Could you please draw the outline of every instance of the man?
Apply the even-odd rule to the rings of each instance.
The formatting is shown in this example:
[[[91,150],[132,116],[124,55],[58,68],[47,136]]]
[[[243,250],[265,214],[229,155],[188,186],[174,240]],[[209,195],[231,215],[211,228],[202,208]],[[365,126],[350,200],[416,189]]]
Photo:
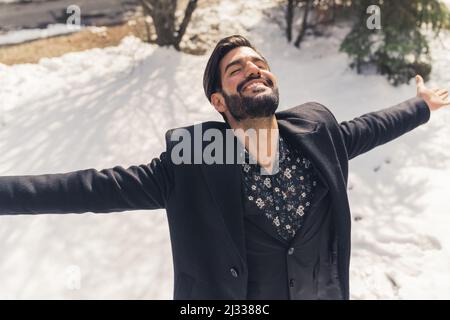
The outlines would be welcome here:
[[[408,132],[429,120],[430,111],[449,105],[447,89],[431,90],[426,88],[421,77],[417,76],[417,96],[395,106],[339,123],[328,109],[319,103],[311,102],[277,113],[279,97],[276,77],[270,70],[267,60],[242,36],[236,35],[220,40],[209,59],[204,75],[204,91],[209,100],[226,122],[207,122],[200,125],[170,130],[166,135],[167,150],[146,165],[132,166],[126,169],[119,166],[99,171],[91,169],[59,174],[0,177],[0,214],[19,214],[104,212],[166,208],[168,217],[174,264],[174,299],[349,299],[350,212],[346,190],[349,160]],[[205,142],[213,138],[202,139],[196,147],[195,136],[199,131],[202,137],[211,129],[227,138],[231,129],[233,141],[214,149],[215,162],[203,159],[208,147]],[[194,152],[188,148],[180,149],[180,137],[186,133],[194,137]],[[240,145],[245,152],[238,154],[247,161],[236,161],[234,155]],[[232,153],[233,162],[224,161]],[[216,134],[214,142],[223,141]]]

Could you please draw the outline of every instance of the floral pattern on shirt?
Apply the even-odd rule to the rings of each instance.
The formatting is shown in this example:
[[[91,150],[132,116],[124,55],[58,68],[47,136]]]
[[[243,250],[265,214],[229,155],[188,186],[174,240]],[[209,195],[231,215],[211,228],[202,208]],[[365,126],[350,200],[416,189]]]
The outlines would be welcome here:
[[[275,228],[278,234],[284,239],[288,241],[293,239],[303,223],[304,216],[308,211],[311,205],[314,194],[314,190],[317,183],[317,176],[314,168],[311,162],[300,151],[290,147],[280,135],[279,140],[279,170],[276,174],[270,175],[261,175],[261,167],[257,164],[249,164],[248,160],[242,166],[242,170],[245,196],[247,201],[253,202],[270,221]],[[250,157],[246,150],[246,160]]]

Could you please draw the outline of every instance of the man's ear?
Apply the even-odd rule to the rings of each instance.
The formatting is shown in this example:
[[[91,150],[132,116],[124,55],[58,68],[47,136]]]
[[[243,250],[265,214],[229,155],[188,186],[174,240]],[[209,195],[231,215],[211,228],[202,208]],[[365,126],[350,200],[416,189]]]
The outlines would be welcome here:
[[[222,94],[218,92],[216,92],[211,95],[211,103],[214,107],[219,113],[225,112],[227,109],[225,105],[224,98]]]

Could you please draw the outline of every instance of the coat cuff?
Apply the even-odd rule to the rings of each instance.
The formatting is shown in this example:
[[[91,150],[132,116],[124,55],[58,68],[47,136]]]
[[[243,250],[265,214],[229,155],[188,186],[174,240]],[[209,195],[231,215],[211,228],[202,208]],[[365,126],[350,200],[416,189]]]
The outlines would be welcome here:
[[[420,125],[425,123],[429,121],[430,117],[431,111],[424,99],[417,97],[416,97],[408,100],[407,99],[408,104],[415,108],[416,108],[419,117]]]

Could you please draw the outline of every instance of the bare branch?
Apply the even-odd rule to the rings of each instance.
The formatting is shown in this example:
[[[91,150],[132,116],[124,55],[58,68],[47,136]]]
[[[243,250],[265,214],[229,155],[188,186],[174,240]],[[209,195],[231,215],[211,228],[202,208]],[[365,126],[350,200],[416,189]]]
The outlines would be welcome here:
[[[151,3],[150,3],[146,0],[140,0],[141,3],[143,7],[146,14],[151,16],[153,13],[153,7]]]
[[[184,17],[182,23],[181,23],[178,31],[177,34],[174,46],[178,51],[179,49],[179,45],[185,32],[190,20],[193,13],[196,8],[197,4],[197,0],[189,0],[189,2],[186,8]]]

